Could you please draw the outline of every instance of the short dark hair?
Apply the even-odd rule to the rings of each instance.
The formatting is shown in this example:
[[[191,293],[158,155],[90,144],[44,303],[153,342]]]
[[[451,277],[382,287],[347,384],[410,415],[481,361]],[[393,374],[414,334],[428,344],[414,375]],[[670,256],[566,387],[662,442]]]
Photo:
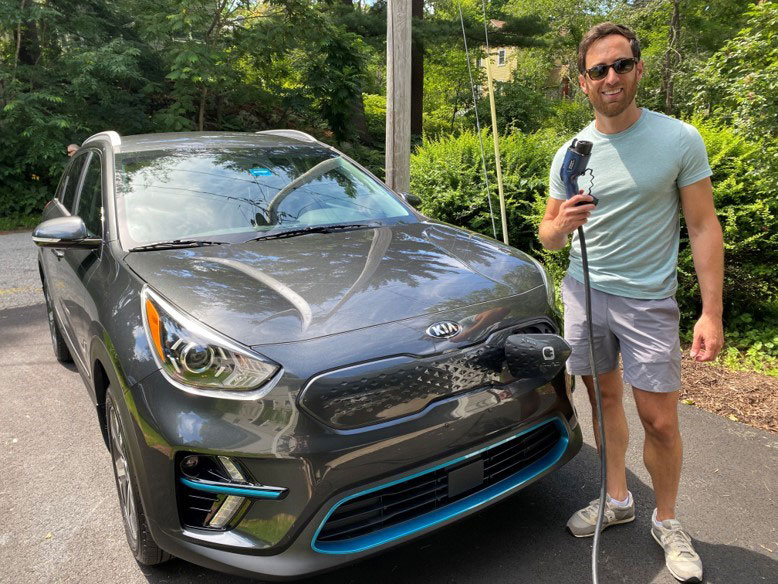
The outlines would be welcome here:
[[[579,72],[585,74],[585,56],[590,46],[596,41],[607,36],[615,34],[622,36],[629,40],[633,56],[636,60],[640,60],[640,44],[634,32],[625,26],[609,22],[603,22],[591,28],[584,36],[579,45],[577,61]]]

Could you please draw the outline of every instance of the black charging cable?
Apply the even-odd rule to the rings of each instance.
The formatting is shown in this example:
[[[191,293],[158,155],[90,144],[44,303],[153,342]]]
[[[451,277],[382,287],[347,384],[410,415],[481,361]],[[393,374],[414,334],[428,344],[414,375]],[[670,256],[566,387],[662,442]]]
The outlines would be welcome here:
[[[578,233],[581,252],[585,292],[585,306],[588,332],[589,356],[594,388],[595,400],[599,434],[600,473],[600,492],[598,514],[595,529],[592,553],[592,578],[593,584],[599,584],[598,575],[598,559],[607,490],[606,457],[605,434],[601,394],[595,360],[591,300],[591,291],[589,277],[588,261],[583,226],[578,226]]]

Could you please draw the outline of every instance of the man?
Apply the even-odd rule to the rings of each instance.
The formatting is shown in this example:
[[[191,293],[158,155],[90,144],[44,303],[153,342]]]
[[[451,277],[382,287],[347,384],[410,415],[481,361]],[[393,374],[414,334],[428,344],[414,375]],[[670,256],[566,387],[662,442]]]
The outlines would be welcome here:
[[[67,153],[68,157],[72,157],[78,150],[79,149],[79,145],[75,144],[69,144],[67,147]]]
[[[568,201],[558,172],[569,142],[558,151],[551,167],[550,196],[538,236],[545,247],[554,251],[565,247],[569,234],[574,234],[569,268],[561,289],[565,308],[565,337],[574,349],[567,363],[569,373],[582,376],[596,417],[584,308],[583,275],[576,228],[585,224],[592,297],[594,339],[606,437],[608,494],[603,527],[634,521],[636,507],[626,483],[625,457],[629,433],[622,402],[623,387],[618,368],[618,352],[622,356],[624,380],[632,386],[635,402],[645,432],[644,461],[652,480],[656,503],[652,519],[652,536],[664,549],[667,568],[680,581],[701,582],[703,567],[687,533],[674,517],[681,470],[682,448],[677,416],[680,375],[679,311],[674,296],[677,286],[676,271],[679,240],[679,206],[683,209],[703,302],[702,314],[695,326],[691,356],[700,362],[714,359],[723,345],[722,309],[723,245],[721,229],[715,214],[707,155],[700,134],[689,124],[636,106],[635,95],[644,69],[638,41],[630,29],[607,22],[593,27],[581,41],[578,54],[579,84],[595,109],[595,120],[575,137],[592,141],[593,194],[599,199],[597,207],[583,190]],[[595,501],[572,516],[566,527],[577,537],[593,536],[599,502]],[[595,439],[600,442],[595,418]]]

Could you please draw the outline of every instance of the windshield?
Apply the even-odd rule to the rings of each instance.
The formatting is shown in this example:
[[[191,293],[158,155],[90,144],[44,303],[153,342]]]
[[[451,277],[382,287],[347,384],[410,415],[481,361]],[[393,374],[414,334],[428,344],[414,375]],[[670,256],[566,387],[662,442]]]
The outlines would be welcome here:
[[[125,248],[162,241],[202,239],[238,242],[287,230],[326,225],[370,223],[388,224],[415,220],[412,214],[380,183],[337,153],[323,148],[286,146],[271,148],[233,149],[165,150],[125,153],[116,155],[117,181],[117,210],[122,241]]]

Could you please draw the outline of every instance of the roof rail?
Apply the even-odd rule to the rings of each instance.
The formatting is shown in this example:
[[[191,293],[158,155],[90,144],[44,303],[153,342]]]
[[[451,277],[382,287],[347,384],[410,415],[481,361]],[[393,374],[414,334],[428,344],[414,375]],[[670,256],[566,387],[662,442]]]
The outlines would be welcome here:
[[[121,137],[116,131],[110,130],[97,133],[84,140],[84,144],[94,139],[103,138],[108,138],[112,145],[116,147],[121,145]]]
[[[318,140],[309,134],[301,131],[290,129],[277,129],[273,130],[269,130],[257,131],[256,134],[262,134],[286,137],[311,142],[317,142]]]

